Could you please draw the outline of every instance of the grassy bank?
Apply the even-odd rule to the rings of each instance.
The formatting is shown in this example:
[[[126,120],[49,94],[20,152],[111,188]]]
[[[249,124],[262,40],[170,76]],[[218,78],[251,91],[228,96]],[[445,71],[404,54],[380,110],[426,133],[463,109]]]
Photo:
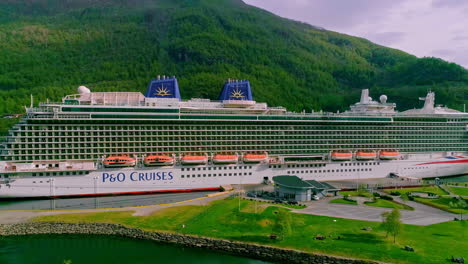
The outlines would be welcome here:
[[[414,208],[410,207],[410,206],[392,201],[381,199],[377,199],[374,201],[368,201],[364,202],[365,205],[377,207],[392,208],[402,209],[407,210],[414,210]]]
[[[458,187],[448,186],[447,188],[454,194],[462,196],[468,196],[468,188],[466,187]]]
[[[415,201],[446,211],[459,214],[461,213],[466,214],[468,214],[468,210],[462,209],[455,209],[450,207],[450,202],[452,202],[454,198],[448,197],[444,197],[436,199],[421,198],[415,197],[414,200]]]
[[[389,193],[394,192],[398,192],[402,194],[407,194],[411,192],[431,193],[433,193],[439,195],[447,195],[447,193],[443,190],[436,186],[422,186],[424,187],[409,188],[389,189],[385,189],[384,192]]]
[[[373,197],[372,193],[371,193],[364,191],[340,191],[339,193],[344,196],[348,195],[349,196],[356,196],[372,198]]]
[[[346,200],[343,198],[336,198],[338,199],[334,199],[329,202],[332,203],[337,203],[346,204],[357,205],[357,202],[352,200]]]
[[[313,252],[318,252],[358,258],[363,258],[395,263],[446,263],[449,256],[467,256],[463,254],[468,246],[468,242],[464,236],[468,222],[450,222],[429,226],[419,226],[405,225],[401,236],[397,237],[397,244],[393,244],[391,238],[385,238],[385,232],[379,228],[380,223],[292,213],[291,222],[292,232],[280,241],[272,241],[268,237],[272,232],[272,227],[278,211],[287,209],[270,206],[256,213],[252,212],[252,201],[241,200],[241,212],[239,212],[239,201],[233,197],[224,200],[216,201],[206,206],[182,206],[169,208],[158,211],[150,216],[132,216],[132,212],[110,212],[56,215],[39,217],[34,221],[91,222],[118,223],[147,230],[167,231],[264,244]],[[409,245],[415,248],[416,252],[407,252],[400,249],[405,245]],[[320,241],[313,238],[318,234],[325,235],[327,239]],[[362,231],[362,227],[371,227],[373,231]],[[335,237],[340,236],[341,240],[333,240],[329,236]]]

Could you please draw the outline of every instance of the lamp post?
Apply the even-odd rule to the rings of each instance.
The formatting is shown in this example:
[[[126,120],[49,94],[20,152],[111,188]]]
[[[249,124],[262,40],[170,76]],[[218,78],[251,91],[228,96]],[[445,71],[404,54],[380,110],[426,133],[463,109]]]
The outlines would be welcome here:
[[[239,200],[238,206],[239,208],[239,213],[241,210],[241,192],[243,187],[242,184],[242,177],[243,179],[242,170],[242,166],[240,166],[240,186],[238,198]]]
[[[333,235],[337,235],[334,233],[336,233],[336,229],[335,231],[336,227],[336,224],[337,220],[335,219],[333,219],[333,224],[334,222],[333,227]]]

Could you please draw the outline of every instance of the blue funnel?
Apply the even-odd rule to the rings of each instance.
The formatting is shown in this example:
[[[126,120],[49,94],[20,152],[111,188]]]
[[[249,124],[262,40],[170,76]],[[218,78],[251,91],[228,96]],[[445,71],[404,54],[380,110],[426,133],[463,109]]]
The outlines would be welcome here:
[[[154,79],[150,81],[147,91],[145,96],[151,98],[176,98],[180,100],[181,100],[181,98],[177,80],[175,77],[167,78],[163,77],[162,79],[157,78],[159,79]]]
[[[253,101],[253,99],[250,84],[248,80],[244,80],[234,81],[228,80],[230,81],[226,82],[220,95],[219,100],[240,100]]]

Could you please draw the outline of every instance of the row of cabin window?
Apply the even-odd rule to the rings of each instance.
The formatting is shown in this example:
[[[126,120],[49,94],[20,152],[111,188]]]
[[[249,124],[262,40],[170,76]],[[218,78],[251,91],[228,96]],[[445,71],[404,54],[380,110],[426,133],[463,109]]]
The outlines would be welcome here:
[[[34,177],[39,176],[39,177],[44,176],[65,176],[84,175],[89,174],[89,171],[79,171],[77,172],[47,172],[41,173],[43,172],[37,173],[32,173],[33,178]]]
[[[404,170],[415,169],[427,169],[430,167],[406,167],[408,168],[404,168]]]
[[[329,170],[318,170],[294,171],[288,171],[287,174],[291,174],[310,173],[326,173],[343,172],[347,172],[372,171],[372,168],[359,168],[355,169],[339,169],[333,170],[335,169]]]
[[[228,173],[210,174],[201,174],[185,175],[181,175],[181,178],[187,178],[204,177],[211,177],[234,176],[247,176],[247,175],[251,176],[252,174],[252,172],[246,172],[242,173]]]
[[[380,162],[367,162],[365,163],[341,163],[341,166],[360,166],[375,165],[380,165]]]
[[[76,144],[60,145],[54,144],[32,145],[10,145],[2,152],[11,151],[15,154],[41,154],[91,153],[96,152],[100,153],[121,151],[128,152],[143,152],[147,151],[151,152],[167,150],[168,151],[208,151],[208,152],[221,150],[232,151],[254,151],[254,148],[262,148],[263,151],[268,151],[282,149],[286,150],[290,149],[305,150],[330,150],[330,145],[324,144],[320,145],[316,144],[311,145],[302,143],[293,145],[282,145],[278,144],[272,145],[271,142],[261,142],[265,144],[253,145],[251,141],[249,145],[246,141],[245,145],[225,145],[216,144],[192,145],[176,144],[175,146],[164,143],[155,144],[152,146],[131,144],[112,144],[99,146],[96,144]],[[447,148],[455,146],[462,151],[463,148],[468,150],[468,142],[464,142],[461,138],[460,140],[443,144],[437,143],[405,144],[363,144],[359,142],[352,144],[340,145],[336,148],[349,149],[353,149],[360,148],[365,149],[369,148],[378,149],[385,149],[389,148],[396,149],[422,149],[431,150],[431,148]]]
[[[21,130],[28,131],[46,131],[50,130],[59,131],[61,130],[66,131],[101,131],[105,130],[110,131],[120,130],[131,131],[147,130],[151,131],[155,130],[182,131],[190,131],[227,130],[265,130],[278,129],[289,130],[293,129],[298,130],[313,130],[320,129],[343,130],[348,130],[365,129],[373,126],[354,126],[338,124],[332,126],[328,125],[313,125],[303,126],[294,125],[288,126],[268,125],[248,126],[250,125],[241,126],[209,125],[203,126],[194,126],[190,125],[172,126],[144,126],[140,125],[124,126],[120,125],[112,126],[107,125],[101,126],[88,126],[90,125],[78,126],[74,125],[70,126],[21,126]],[[384,126],[383,129],[395,129],[408,128],[417,129],[422,127],[424,128],[428,127],[433,128],[460,126],[456,123],[444,123],[446,122],[439,123],[433,122],[417,123],[400,123],[396,122],[391,125]]]
[[[427,136],[442,133],[447,134],[447,133],[456,135],[463,132],[463,127],[449,127],[451,128],[437,129],[434,128],[430,129],[410,131],[406,130],[387,131],[381,130],[361,131],[357,130],[351,131],[328,131],[324,130],[314,131],[298,131],[284,130],[260,131],[256,130],[244,131],[223,131],[197,132],[163,131],[133,132],[126,131],[116,132],[115,131],[109,132],[96,131],[94,132],[82,132],[78,131],[70,132],[55,132],[51,131],[47,132],[27,132],[21,131],[14,134],[16,136],[30,137],[28,138],[45,136],[54,137],[81,136],[85,137],[94,136],[108,136],[119,137],[130,136],[134,137],[159,136],[187,136],[191,137],[196,136],[217,136],[215,137],[224,136],[281,136],[285,137],[298,136],[331,136],[329,135],[345,136],[349,137],[363,135],[378,137],[382,134],[386,134],[390,136],[413,135]]]
[[[198,170],[199,171],[204,170],[202,171],[209,170],[225,170],[246,169],[252,169],[252,166],[228,166],[226,167],[194,167],[190,168],[190,167],[185,168],[181,168],[181,171],[194,171]]]

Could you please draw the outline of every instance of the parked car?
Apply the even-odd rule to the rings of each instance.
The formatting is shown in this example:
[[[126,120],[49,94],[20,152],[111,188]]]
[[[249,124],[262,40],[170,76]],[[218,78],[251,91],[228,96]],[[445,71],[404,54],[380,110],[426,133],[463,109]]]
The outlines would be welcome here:
[[[257,197],[255,193],[249,192],[248,191],[247,196],[250,197],[256,198]]]
[[[317,195],[313,195],[311,198],[313,199],[311,200],[315,200],[318,201],[320,199]]]
[[[293,200],[289,201],[288,200],[288,204],[292,205],[296,205],[299,203],[297,201]]]
[[[282,200],[278,198],[277,198],[273,201],[276,203],[282,203]]]

